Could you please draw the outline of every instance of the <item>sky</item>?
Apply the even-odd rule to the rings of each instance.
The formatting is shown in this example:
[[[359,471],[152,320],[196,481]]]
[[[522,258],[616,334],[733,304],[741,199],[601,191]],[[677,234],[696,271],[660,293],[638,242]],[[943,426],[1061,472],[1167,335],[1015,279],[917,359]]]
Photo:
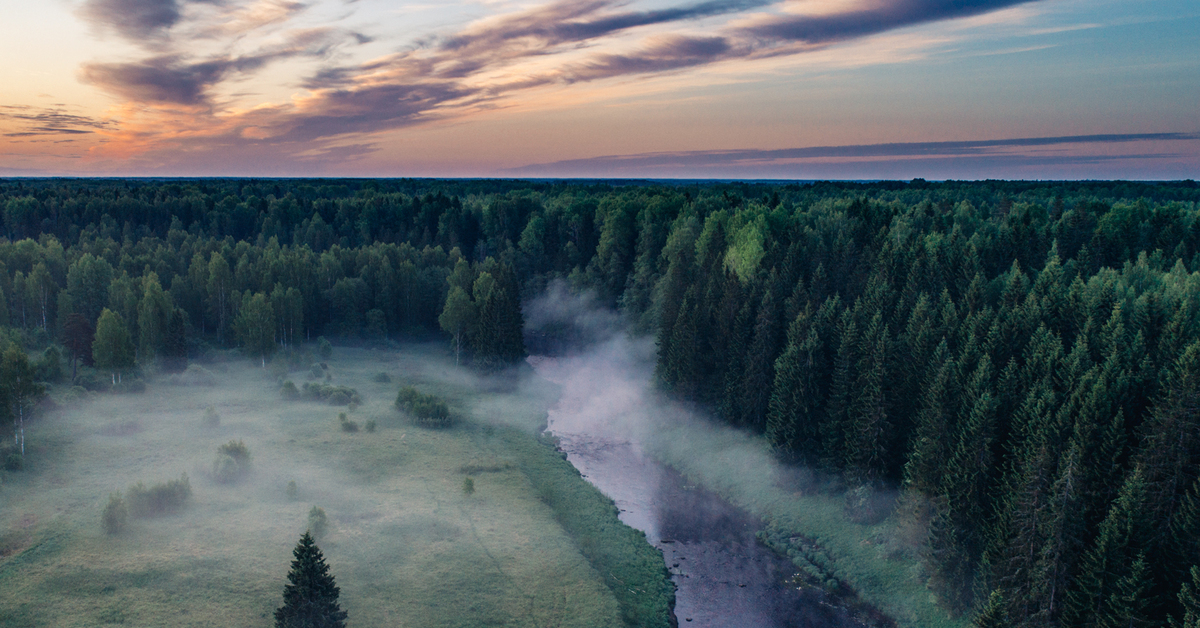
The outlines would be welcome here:
[[[359,0],[0,0],[0,176],[241,176],[538,177],[778,179],[1200,179],[1200,3],[1190,0],[453,0],[438,2]]]

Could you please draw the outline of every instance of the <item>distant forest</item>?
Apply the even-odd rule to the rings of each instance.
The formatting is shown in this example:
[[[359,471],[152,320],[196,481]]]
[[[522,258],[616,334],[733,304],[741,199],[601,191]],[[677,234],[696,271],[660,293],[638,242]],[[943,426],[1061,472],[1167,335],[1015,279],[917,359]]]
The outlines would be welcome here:
[[[898,514],[930,529],[925,558],[930,587],[943,605],[983,626],[1200,627],[1200,187],[1193,183],[908,182],[784,184],[717,183],[676,184],[439,180],[47,180],[0,181],[0,319],[8,346],[24,348],[41,379],[70,378],[93,388],[117,381],[81,364],[126,373],[149,367],[175,371],[208,352],[238,346],[262,363],[318,336],[372,340],[445,337],[462,362],[492,369],[524,358],[520,304],[558,277],[623,311],[637,330],[657,335],[659,386],[711,409],[721,420],[764,436],[781,459],[826,470],[850,490],[902,489]],[[23,417],[22,403],[8,402],[5,411]]]

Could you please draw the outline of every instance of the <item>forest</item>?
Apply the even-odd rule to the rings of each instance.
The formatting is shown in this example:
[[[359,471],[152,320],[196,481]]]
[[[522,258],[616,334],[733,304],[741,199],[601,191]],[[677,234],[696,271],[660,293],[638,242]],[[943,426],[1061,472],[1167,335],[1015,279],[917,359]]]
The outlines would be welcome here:
[[[442,341],[454,360],[488,374],[525,359],[522,305],[558,279],[625,315],[632,331],[657,338],[657,386],[762,439],[779,460],[833,477],[827,489],[863,497],[895,493],[887,512],[925,531],[920,558],[926,583],[942,607],[981,626],[1200,627],[1200,187],[1196,183],[947,181],[771,183],[429,180],[29,179],[0,181],[3,232],[0,241],[0,399],[13,431],[0,452],[9,473],[19,473],[26,455],[22,432],[47,382],[96,391],[137,389],[144,369],[177,373],[210,354],[237,346],[260,367],[297,354],[295,347],[324,338],[359,346],[413,339]]]

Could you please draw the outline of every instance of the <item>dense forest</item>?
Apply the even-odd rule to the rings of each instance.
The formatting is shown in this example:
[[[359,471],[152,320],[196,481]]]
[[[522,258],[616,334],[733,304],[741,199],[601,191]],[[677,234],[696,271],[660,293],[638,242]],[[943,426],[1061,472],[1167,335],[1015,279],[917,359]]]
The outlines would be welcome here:
[[[9,467],[20,466],[21,425],[43,381],[69,381],[92,390],[135,385],[144,369],[178,370],[207,353],[237,346],[263,365],[320,336],[359,341],[443,337],[459,360],[489,370],[523,359],[521,303],[558,278],[625,312],[635,330],[657,335],[659,385],[678,396],[704,405],[722,420],[764,436],[782,460],[817,467],[840,479],[841,490],[901,490],[897,514],[929,528],[924,558],[930,587],[943,605],[983,626],[1200,626],[1200,189],[1195,183],[886,182],[801,184],[384,180],[201,180],[11,180],[0,183],[0,323],[6,326],[0,388],[16,434],[5,454]]]

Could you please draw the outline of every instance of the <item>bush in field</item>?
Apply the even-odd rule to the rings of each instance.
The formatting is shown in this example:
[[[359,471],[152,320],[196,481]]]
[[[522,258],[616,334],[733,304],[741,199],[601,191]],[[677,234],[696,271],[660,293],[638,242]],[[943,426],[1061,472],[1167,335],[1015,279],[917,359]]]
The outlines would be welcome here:
[[[320,379],[325,377],[326,373],[320,364],[313,364],[309,371],[309,379]]]
[[[355,389],[343,386],[336,386],[319,383],[306,383],[301,390],[301,396],[306,399],[316,401],[323,401],[333,405],[342,406],[361,403],[361,398]]]
[[[216,376],[209,370],[199,365],[193,364],[189,364],[183,372],[171,375],[167,380],[171,385],[186,386],[204,386],[211,387],[217,385]]]
[[[130,487],[126,493],[126,497],[129,513],[136,517],[144,518],[173,513],[183,509],[191,495],[190,483],[185,472],[179,480],[171,480],[165,483],[157,484],[147,488],[144,484],[140,482]]]
[[[369,419],[364,426],[365,430],[369,433],[372,433],[376,431],[377,425],[375,419]]]
[[[310,510],[308,517],[307,531],[316,539],[321,539],[328,531],[328,519],[324,510],[314,505]]]
[[[124,531],[127,525],[128,515],[128,509],[120,492],[110,494],[109,501],[102,514],[101,521],[102,526],[105,532],[110,535],[117,535]]]
[[[475,492],[475,488],[473,478],[469,477],[465,477],[462,486],[462,492],[466,495],[471,495]]]
[[[349,419],[346,413],[344,412],[338,414],[339,423],[343,432],[357,432],[359,428],[357,423]]]
[[[373,377],[373,381],[379,383],[391,383],[391,378],[389,374],[385,372],[380,372]]]
[[[317,339],[317,347],[318,353],[323,360],[328,360],[332,357],[333,347],[323,335]]]
[[[294,501],[298,499],[298,487],[295,481],[291,479],[288,483],[285,490],[285,493],[289,501]]]
[[[218,447],[217,456],[213,464],[213,476],[218,482],[227,483],[235,482],[246,476],[250,471],[251,459],[250,453],[243,441],[231,441]]]
[[[431,427],[443,427],[449,425],[452,421],[447,404],[441,399],[436,396],[421,393],[409,385],[400,389],[395,406],[413,416],[419,425]]]
[[[291,380],[284,381],[280,389],[280,393],[283,399],[288,400],[295,400],[300,398],[301,394],[299,390]]]
[[[209,405],[205,410],[204,417],[204,424],[209,427],[214,428],[220,426],[220,416],[213,406]]]

